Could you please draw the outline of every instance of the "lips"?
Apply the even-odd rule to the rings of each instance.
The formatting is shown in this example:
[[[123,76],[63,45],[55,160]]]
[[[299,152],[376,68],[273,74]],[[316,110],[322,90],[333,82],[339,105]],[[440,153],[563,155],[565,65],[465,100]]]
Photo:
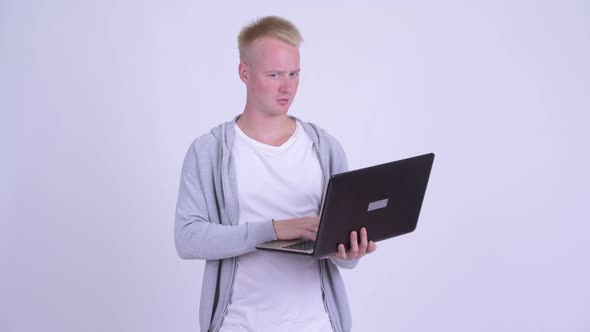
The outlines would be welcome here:
[[[288,103],[289,102],[289,98],[281,98],[277,99],[277,102],[282,105],[284,105]]]

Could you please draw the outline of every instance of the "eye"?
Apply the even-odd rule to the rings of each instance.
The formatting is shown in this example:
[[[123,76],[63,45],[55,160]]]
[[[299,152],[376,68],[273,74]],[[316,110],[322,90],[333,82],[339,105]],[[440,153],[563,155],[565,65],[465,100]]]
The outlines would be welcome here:
[[[289,75],[293,78],[295,78],[299,76],[299,72],[294,72]]]
[[[280,76],[276,73],[272,73],[268,75],[269,77],[273,78],[277,78]]]

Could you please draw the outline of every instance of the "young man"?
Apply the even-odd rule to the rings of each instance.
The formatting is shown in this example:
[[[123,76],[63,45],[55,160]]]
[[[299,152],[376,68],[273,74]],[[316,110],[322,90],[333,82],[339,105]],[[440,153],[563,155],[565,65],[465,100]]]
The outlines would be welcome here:
[[[338,142],[318,126],[287,115],[298,88],[300,68],[299,46],[303,39],[296,27],[290,22],[278,17],[265,17],[242,29],[238,38],[240,55],[239,76],[246,86],[247,98],[243,113],[230,122],[224,123],[194,141],[187,152],[183,166],[176,212],[175,237],[178,254],[185,259],[206,259],[200,303],[200,327],[202,331],[350,331],[351,318],[344,286],[338,268],[353,268],[361,256],[376,250],[375,244],[367,241],[366,229],[350,233],[351,247],[347,252],[342,244],[338,246],[338,254],[318,261],[313,257],[255,250],[257,244],[278,239],[315,238],[319,221],[319,213],[323,190],[330,176],[347,170],[346,156]]]

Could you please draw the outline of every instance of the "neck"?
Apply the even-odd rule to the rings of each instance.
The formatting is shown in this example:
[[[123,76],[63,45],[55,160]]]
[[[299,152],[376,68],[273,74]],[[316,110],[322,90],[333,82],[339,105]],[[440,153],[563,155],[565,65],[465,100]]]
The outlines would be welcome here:
[[[285,115],[270,115],[249,111],[245,109],[236,122],[240,129],[248,136],[262,143],[275,146],[279,146],[288,140],[293,134],[296,128],[295,120]]]

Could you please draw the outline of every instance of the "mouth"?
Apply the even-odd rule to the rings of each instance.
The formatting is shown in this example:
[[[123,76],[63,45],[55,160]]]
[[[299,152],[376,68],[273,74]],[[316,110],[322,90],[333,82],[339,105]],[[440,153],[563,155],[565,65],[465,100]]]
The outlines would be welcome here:
[[[277,102],[281,105],[285,105],[289,102],[289,98],[280,98],[276,100],[278,101]]]

